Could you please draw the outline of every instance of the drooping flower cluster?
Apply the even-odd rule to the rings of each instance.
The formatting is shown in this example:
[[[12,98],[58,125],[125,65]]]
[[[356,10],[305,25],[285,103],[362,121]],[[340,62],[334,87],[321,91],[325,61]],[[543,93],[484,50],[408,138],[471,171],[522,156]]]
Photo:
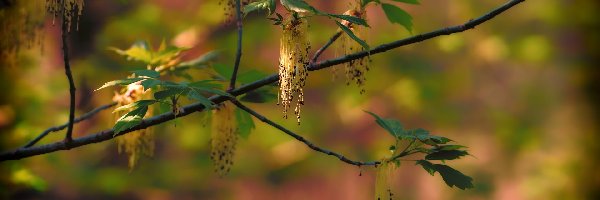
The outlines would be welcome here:
[[[116,138],[119,153],[125,152],[129,157],[128,163],[131,170],[133,169],[142,154],[149,156],[152,156],[154,151],[154,137],[153,132],[149,129],[141,129],[121,136]],[[113,99],[117,104],[118,107],[127,105],[143,99],[150,93],[144,89],[140,82],[136,82],[131,84],[130,84],[120,93],[115,92]],[[115,113],[115,117],[121,116],[131,111],[132,110],[125,110]]]
[[[348,85],[353,82],[360,88],[360,92],[362,95],[365,91],[364,86],[366,80],[365,75],[369,68],[369,57],[363,57],[363,58],[352,60],[343,64],[345,74],[346,78],[346,84]],[[346,34],[342,34],[339,39],[340,39],[340,43],[338,50],[339,54],[347,55],[366,50],[361,45]],[[360,6],[360,1],[351,4],[351,9],[343,14],[365,19],[366,17],[366,12],[365,8]],[[366,27],[354,24],[347,21],[343,21],[343,24],[349,27],[353,32],[356,36],[364,40],[366,38],[367,32]]]
[[[39,46],[41,48],[43,37],[43,29],[45,13],[44,8],[44,3],[36,1],[8,1],[12,2],[7,5],[3,5],[0,9],[0,36],[0,66],[16,66],[17,58],[17,53],[24,47],[28,49]]]
[[[309,63],[308,52],[310,48],[310,44],[307,37],[308,22],[301,16],[293,15],[283,21],[283,32],[280,47],[279,70],[279,79],[280,93],[278,96],[278,101],[283,107],[284,118],[287,118],[287,112],[290,107],[295,95],[297,95],[296,106],[294,111],[299,124],[300,122],[300,111],[301,107],[304,103],[304,96],[303,89],[307,76],[307,67]]]
[[[236,0],[219,0],[219,5],[222,6],[224,11],[226,20],[230,20],[231,19],[235,16],[236,6]],[[249,0],[241,0],[241,4],[242,8],[249,3]]]
[[[234,105],[230,102],[225,102],[213,110],[211,126],[211,152],[210,157],[213,162],[215,168],[215,172],[220,176],[226,175],[230,170],[233,164],[233,158],[234,158],[237,140],[236,128],[235,109]]]
[[[84,0],[46,0],[46,8],[48,12],[56,17],[57,16],[61,15],[66,22],[68,31],[69,31],[74,17],[77,16],[77,21],[79,23],[79,18],[82,14],[84,5]],[[78,28],[78,23],[77,24],[77,30]]]
[[[381,164],[377,166],[376,178],[375,189],[375,199],[380,200],[384,200],[393,199],[393,195],[394,195],[391,189],[391,186],[390,177],[393,177],[393,173],[395,172],[396,168],[396,164],[386,159],[384,159],[381,163]]]

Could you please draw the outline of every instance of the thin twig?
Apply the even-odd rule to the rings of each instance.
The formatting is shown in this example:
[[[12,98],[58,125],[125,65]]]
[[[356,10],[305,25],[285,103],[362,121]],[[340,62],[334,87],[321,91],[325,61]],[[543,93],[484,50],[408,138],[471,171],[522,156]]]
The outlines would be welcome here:
[[[68,79],[69,83],[70,100],[69,119],[68,125],[67,132],[65,136],[65,141],[68,143],[72,141],[73,123],[75,116],[75,92],[76,90],[71,71],[69,62],[68,47],[68,34],[69,30],[67,17],[70,17],[70,12],[69,14],[65,13],[68,12],[67,6],[67,1],[63,1],[63,8],[62,31],[62,45],[65,73]]]
[[[31,141],[26,144],[21,148],[28,148],[34,145],[50,133],[62,130],[68,126],[68,123],[66,123],[62,125],[49,128],[44,131]],[[73,123],[78,123],[82,121],[86,120],[90,118],[101,111],[102,111],[111,107],[115,106],[117,103],[110,103],[112,104],[107,104],[99,107],[89,112],[84,114],[79,117],[74,119]]]
[[[274,122],[263,116],[234,99],[230,101],[235,104],[239,108],[243,110],[252,115],[263,122],[283,132],[301,142],[308,146],[310,148],[318,152],[336,157],[343,162],[353,165],[360,166],[376,165],[380,164],[380,161],[372,161],[364,162],[351,160],[340,154],[320,147],[312,143],[303,137],[297,134]]]
[[[242,29],[243,31],[242,20],[241,5],[240,0],[236,0],[236,16],[237,18],[236,23],[238,31],[237,50],[236,54],[235,63],[231,79],[230,80],[230,85],[228,90],[230,91],[236,88],[235,87],[237,77],[238,69],[240,64],[242,53]]]
[[[311,60],[311,64],[313,64],[317,62],[317,60],[326,49],[341,36],[342,32],[343,31],[338,31],[332,36],[326,44],[316,51],[312,59]]]
[[[76,139],[68,146],[64,141],[23,149],[18,149],[0,153],[0,161],[15,160],[62,150],[66,150],[70,147],[77,147],[113,139],[114,129],[109,129],[95,133]],[[514,6],[526,0],[511,0],[506,4],[493,10],[488,14],[459,26],[446,28],[394,42],[381,45],[370,50],[372,55],[396,48],[419,42],[436,37],[464,31],[468,27],[472,28],[492,18]],[[172,112],[167,112],[144,120],[138,125],[117,134],[119,136],[137,130],[143,129],[172,120],[176,117],[180,117],[204,110],[204,106],[199,103],[195,103],[182,107],[180,112],[176,115]],[[275,83],[278,79],[278,75],[274,74],[230,91],[229,93],[234,96],[238,96],[249,92],[269,84]],[[310,68],[311,71],[322,69],[363,57],[367,56],[369,52],[361,52],[317,63]],[[215,95],[209,98],[213,103],[218,104],[230,99],[228,97],[220,95]]]

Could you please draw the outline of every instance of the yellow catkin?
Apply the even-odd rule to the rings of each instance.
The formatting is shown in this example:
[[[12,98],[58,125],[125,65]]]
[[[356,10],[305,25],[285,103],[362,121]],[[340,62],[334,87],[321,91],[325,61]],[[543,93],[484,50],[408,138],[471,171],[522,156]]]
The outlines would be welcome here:
[[[143,130],[138,130],[121,136],[116,138],[119,153],[126,153],[128,156],[128,164],[131,170],[135,167],[141,155],[153,156],[154,148],[154,135],[152,129],[145,129]],[[122,93],[116,93],[112,100],[118,103],[118,106],[124,106],[143,99],[151,92],[145,91],[140,81],[129,85],[124,89]],[[127,110],[125,111],[117,112],[115,117],[119,117],[132,110]],[[151,109],[149,107],[147,114],[151,113]]]
[[[74,17],[77,17],[77,21],[79,23],[79,18],[82,14],[84,5],[84,0],[46,0],[46,7],[47,11],[55,17],[59,15],[63,17],[63,20],[66,20],[67,26],[68,31],[70,31],[71,25],[73,21]],[[78,23],[77,24],[77,30],[78,28]]]
[[[360,92],[362,95],[365,91],[364,86],[366,80],[365,75],[369,68],[369,57],[365,57],[358,59],[347,62],[343,64],[345,74],[346,78],[346,84],[348,85],[353,82],[360,88]],[[338,53],[343,55],[347,55],[359,52],[365,50],[361,45],[346,34],[342,34],[339,39],[340,41],[338,49]],[[350,3],[351,9],[344,14],[366,19],[366,12],[365,8],[360,6],[360,0],[351,4]],[[352,24],[347,21],[343,21],[343,24],[349,27],[357,37],[365,40],[366,36],[367,28],[363,26]]]
[[[304,103],[304,96],[303,89],[307,76],[307,67],[309,63],[308,52],[310,48],[310,44],[307,37],[308,22],[301,16],[297,17],[291,16],[283,21],[283,31],[280,48],[279,69],[279,79],[280,93],[278,96],[278,101],[283,107],[284,118],[287,118],[287,112],[290,107],[295,95],[297,95],[295,114],[299,124],[300,122],[300,111],[301,107]]]
[[[215,172],[221,177],[227,174],[230,170],[233,164],[233,160],[235,152],[237,140],[235,114],[235,106],[230,102],[225,102],[213,110],[211,126],[211,152],[210,157],[214,164]]]
[[[377,166],[376,178],[375,189],[375,199],[380,200],[389,200],[394,199],[393,197],[394,195],[392,191],[391,186],[390,178],[392,178],[396,168],[396,164],[387,160],[388,159],[384,159],[381,163],[381,164]]]
[[[218,5],[222,6],[225,14],[225,19],[228,21],[232,19],[235,15],[236,7],[236,0],[219,0],[219,1]],[[242,8],[249,3],[249,0],[241,0],[241,4]]]
[[[0,37],[0,66],[17,66],[17,56],[21,49],[29,49],[34,47],[38,47],[41,49],[43,38],[43,31],[45,12],[44,2],[35,1],[11,1],[10,5],[4,5],[0,10]]]

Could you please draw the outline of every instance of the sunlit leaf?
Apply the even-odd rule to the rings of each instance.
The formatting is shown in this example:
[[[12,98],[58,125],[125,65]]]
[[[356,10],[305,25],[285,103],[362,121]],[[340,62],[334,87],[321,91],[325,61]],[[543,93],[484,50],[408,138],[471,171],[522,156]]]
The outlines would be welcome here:
[[[154,100],[141,100],[134,102],[117,108],[112,112],[114,113],[127,110],[136,109],[140,107],[146,107],[155,103],[157,102]]]
[[[135,82],[140,81],[145,79],[143,78],[129,78],[127,79],[126,79],[110,81],[106,83],[102,86],[94,91],[97,91],[105,88],[108,87],[119,85],[128,85]]]
[[[317,14],[318,13],[322,13],[307,3],[303,0],[280,0],[280,3],[287,9],[292,11],[301,13],[305,12],[309,12]]]
[[[147,42],[143,41],[137,41],[137,42],[133,44],[130,48],[126,50],[122,50],[117,48],[112,47],[110,48],[109,49],[114,51],[119,54],[127,57],[127,59],[131,60],[142,61],[140,62],[150,63],[152,60],[152,53],[150,48]]]
[[[114,136],[121,132],[128,129],[140,124],[148,109],[148,107],[147,106],[143,106],[135,109],[124,115],[120,118],[118,119],[113,128],[114,132]]]
[[[344,20],[345,20],[352,23],[353,24],[361,25],[364,26],[369,27],[369,26],[366,21],[366,20],[363,19],[358,17],[347,15],[330,14],[326,14],[329,16]]]
[[[243,11],[244,15],[246,15],[251,12],[261,10],[268,10],[269,15],[273,14],[274,11],[275,13],[276,5],[275,0],[262,0],[254,2],[253,2],[245,6],[244,5]]]

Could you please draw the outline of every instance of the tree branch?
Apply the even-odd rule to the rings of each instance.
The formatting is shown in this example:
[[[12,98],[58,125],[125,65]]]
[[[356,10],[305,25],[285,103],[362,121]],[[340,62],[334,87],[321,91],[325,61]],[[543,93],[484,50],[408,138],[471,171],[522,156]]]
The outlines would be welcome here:
[[[69,123],[67,123],[62,125],[49,128],[44,131],[31,141],[22,147],[23,148],[28,148],[34,145],[50,133],[62,130],[67,127]],[[117,103],[110,103],[112,104],[107,104],[99,107],[79,117],[74,119],[73,123],[78,123],[82,121],[86,120],[90,118],[101,111],[102,111],[111,107],[115,106]]]
[[[326,44],[316,51],[312,59],[311,60],[311,64],[317,63],[316,62],[317,60],[326,49],[341,36],[342,32],[343,31],[338,31],[332,36]]]
[[[343,162],[353,165],[359,166],[372,165],[376,165],[380,164],[380,161],[374,161],[364,162],[351,160],[342,155],[337,153],[320,147],[312,143],[301,136],[272,121],[249,108],[244,105],[235,99],[231,99],[231,102],[235,104],[239,108],[243,110],[252,115],[263,122],[283,132],[299,141],[303,143],[310,148],[318,152],[336,157]]]
[[[242,28],[241,5],[240,0],[236,0],[236,23],[238,31],[237,49],[235,62],[233,71],[232,76],[230,80],[230,83],[228,91],[235,89],[235,86],[237,77],[238,69],[240,64],[242,53]]]
[[[427,33],[385,44],[376,47],[371,50],[370,54],[377,54],[388,50],[434,38],[443,35],[447,35],[460,32],[471,29],[480,24],[491,19],[499,14],[520,3],[526,0],[512,0],[504,5],[493,10],[489,13],[483,16],[459,26],[450,27]],[[204,110],[204,106],[199,103],[194,103],[181,108],[181,112],[176,116],[171,112],[164,113],[144,120],[138,125],[119,133],[118,136],[137,130],[143,129],[172,120],[176,117],[180,117],[188,115],[195,112]],[[63,141],[40,146],[23,149],[19,149],[6,152],[0,153],[0,161],[15,160],[42,154],[68,149],[65,142]],[[113,138],[113,129],[108,129],[103,131],[75,139],[69,146],[72,147],[77,147],[93,143],[102,142]],[[252,91],[256,89],[273,83],[278,80],[278,75],[274,74],[264,78],[235,89],[229,92],[231,95],[236,96]],[[313,71],[325,68],[367,56],[369,52],[363,51],[361,52],[317,63],[308,69]],[[227,96],[216,95],[209,98],[213,103],[217,104],[228,100]]]
[[[75,92],[76,90],[71,71],[69,62],[68,47],[68,34],[69,30],[67,17],[71,17],[71,13],[67,14],[68,11],[67,6],[67,1],[63,1],[63,5],[62,34],[62,45],[65,73],[68,79],[69,83],[70,99],[69,120],[68,125],[67,132],[65,136],[65,140],[68,144],[68,142],[72,141],[73,123],[75,116]]]

